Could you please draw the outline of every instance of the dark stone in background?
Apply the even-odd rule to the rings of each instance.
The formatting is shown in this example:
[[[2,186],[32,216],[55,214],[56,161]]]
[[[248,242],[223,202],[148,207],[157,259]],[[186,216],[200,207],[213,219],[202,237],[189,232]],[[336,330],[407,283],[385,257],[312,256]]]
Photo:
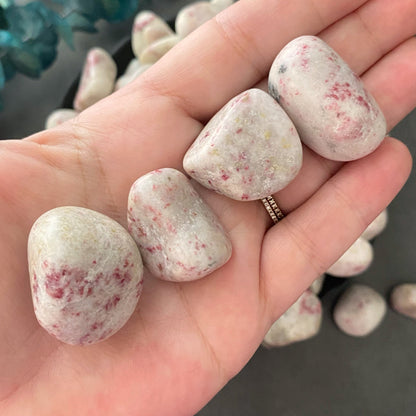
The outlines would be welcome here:
[[[261,347],[247,365],[198,415],[203,416],[362,416],[414,416],[416,412],[416,322],[401,316],[390,310],[380,328],[368,337],[361,339],[351,338],[341,333],[335,326],[331,317],[331,308],[345,284],[328,290],[323,297],[324,315],[321,333],[312,340],[279,349],[268,350]],[[65,45],[60,46],[58,60],[38,81],[19,76],[7,84],[3,92],[5,109],[0,115],[0,138],[23,137],[42,129],[47,115],[61,104],[67,92],[80,70],[87,50],[93,46],[101,46],[113,53],[129,37],[132,20],[118,24],[100,24],[100,33],[95,35],[76,35],[76,52],[72,51]],[[369,270],[361,276],[353,279],[369,285],[387,296],[395,284],[416,280],[415,238],[416,234],[416,196],[415,171],[389,209],[390,219],[387,229],[374,243],[375,261]],[[392,135],[401,139],[408,145],[413,155],[416,155],[416,110],[393,130]],[[149,6],[168,20],[172,20],[181,6],[190,2],[183,0],[164,2],[154,0]]]

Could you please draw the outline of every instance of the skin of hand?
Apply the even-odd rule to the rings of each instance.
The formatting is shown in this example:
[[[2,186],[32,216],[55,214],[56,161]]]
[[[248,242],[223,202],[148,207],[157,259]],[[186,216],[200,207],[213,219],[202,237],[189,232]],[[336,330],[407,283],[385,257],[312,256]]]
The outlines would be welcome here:
[[[0,142],[0,216],[1,222],[0,251],[2,270],[0,285],[0,415],[193,415],[242,369],[258,347],[270,325],[323,272],[344,252],[401,189],[411,171],[411,158],[405,146],[393,138],[387,138],[375,152],[365,158],[345,164],[325,160],[305,148],[303,168],[293,183],[274,196],[287,216],[274,227],[261,202],[236,202],[200,188],[203,197],[217,213],[232,239],[234,255],[224,267],[202,280],[183,284],[164,282],[145,275],[144,290],[135,313],[123,329],[107,341],[88,347],[75,347],[62,344],[47,334],[37,323],[32,306],[26,258],[27,237],[31,226],[39,215],[55,206],[72,205],[89,207],[112,217],[125,226],[128,190],[136,178],[154,169],[164,167],[181,168],[182,157],[207,120],[231,98],[265,78],[275,56],[288,41],[301,34],[316,34],[329,43],[361,77],[382,108],[390,129],[415,107],[416,99],[416,41],[415,37],[416,3],[412,0],[291,0],[240,0],[184,40],[132,84],[83,112],[78,118],[55,129],[38,133],[24,140]]]

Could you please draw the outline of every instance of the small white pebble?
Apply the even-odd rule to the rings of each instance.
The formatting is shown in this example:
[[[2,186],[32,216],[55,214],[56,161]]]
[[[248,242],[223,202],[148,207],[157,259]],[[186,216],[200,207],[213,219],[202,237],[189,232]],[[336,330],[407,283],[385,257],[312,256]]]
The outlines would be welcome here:
[[[170,36],[159,39],[152,43],[144,49],[140,55],[140,61],[144,64],[154,64],[179,42],[179,37],[175,35]]]
[[[208,1],[198,1],[190,4],[182,8],[177,15],[175,22],[175,29],[177,34],[180,38],[184,38],[200,26],[212,18],[217,14],[217,9]]]
[[[45,129],[50,129],[76,117],[79,113],[77,111],[70,109],[57,109],[52,112],[47,118],[45,124]]]
[[[386,122],[378,105],[359,79],[337,53],[318,37],[312,36],[302,36],[293,40],[280,51],[271,68],[269,76],[269,89],[272,96],[278,100],[296,126],[302,141],[309,147],[322,156],[329,159],[343,161],[358,159],[374,151],[384,139],[386,132]]]
[[[390,298],[390,303],[393,309],[399,313],[406,316],[411,318],[416,319],[416,283],[410,283],[406,284],[402,284],[395,287],[392,292]]]
[[[143,64],[138,67],[135,71],[123,76],[119,77],[115,85],[115,91],[119,90],[133,81],[137,78],[148,69],[153,65],[150,64]]]
[[[324,283],[325,277],[325,275],[321,275],[323,276],[318,277],[312,284],[309,289],[310,290],[315,294],[318,295],[321,291]]]
[[[267,347],[280,347],[308,339],[318,334],[321,325],[322,317],[322,307],[319,298],[309,290],[300,296],[298,300],[273,324],[264,338],[263,345]]]
[[[142,11],[136,15],[132,30],[132,48],[134,55],[138,58],[140,57],[145,48],[159,39],[169,36],[174,35],[173,31],[165,21],[154,13],[150,11]]]
[[[382,232],[386,228],[388,221],[388,213],[387,209],[385,209],[371,222],[364,232],[363,231],[362,237],[368,240],[370,240],[374,238]]]
[[[372,263],[374,256],[374,251],[372,246],[365,238],[359,237],[353,244],[327,271],[328,274],[338,277],[348,277],[355,276],[364,272]]]
[[[78,111],[82,111],[102,99],[109,95],[113,92],[117,73],[117,67],[111,56],[104,50],[100,48],[93,48],[88,52],[81,76],[79,87],[74,100],[74,108]]]
[[[218,13],[232,5],[234,2],[234,0],[211,0],[211,4],[216,13]]]
[[[302,146],[296,130],[292,122],[276,101],[266,93],[258,89],[251,89],[240,94],[229,102],[210,120],[184,156],[183,167],[189,175],[206,187],[235,200],[248,201],[260,199],[273,194],[286,186],[298,173],[302,164]]]
[[[103,340],[111,336],[123,326],[133,313],[142,290],[143,266],[140,253],[134,241],[126,230],[114,220],[100,213],[82,207],[60,207],[48,211],[38,218],[31,229],[28,241],[28,260],[34,310],[40,325],[53,336],[65,343],[76,345],[92,344]]]
[[[177,281],[188,281],[202,278],[225,264],[231,256],[231,242],[215,214],[197,193],[186,176],[177,170],[169,168],[164,168],[149,173],[139,178],[131,188],[128,200],[128,226],[131,234],[140,248],[146,266],[154,276],[164,280]]]
[[[386,303],[383,297],[373,289],[367,286],[360,284],[354,284],[349,287],[341,296],[337,302],[334,309],[334,320],[340,330],[349,335],[358,337],[367,335],[374,331],[379,326],[385,315],[386,311]]]

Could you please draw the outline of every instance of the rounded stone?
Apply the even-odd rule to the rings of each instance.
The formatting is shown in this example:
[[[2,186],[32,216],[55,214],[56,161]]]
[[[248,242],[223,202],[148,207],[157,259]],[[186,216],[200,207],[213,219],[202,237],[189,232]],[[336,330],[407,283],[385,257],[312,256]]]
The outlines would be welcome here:
[[[127,321],[134,311],[142,290],[143,266],[140,253],[134,241],[126,230],[114,220],[100,213],[85,208],[68,206],[53,209],[45,213],[36,220],[30,232],[28,243],[28,258],[32,295],[35,313],[40,325],[59,340],[66,343],[76,345],[92,344],[108,338],[120,329]]]
[[[368,269],[372,262],[374,257],[374,251],[372,246],[365,238],[360,237],[353,244],[327,271],[328,274],[338,277],[349,277],[358,275]]]
[[[128,200],[128,226],[131,234],[140,248],[145,265],[154,276],[164,280],[175,281],[188,281],[202,278],[225,264],[230,258],[232,249],[230,240],[216,216],[207,204],[202,200],[185,175],[175,169],[166,168],[153,171],[139,178],[131,188]]]
[[[322,318],[322,308],[320,300],[315,294],[308,290],[302,294],[299,298],[271,327],[265,336],[262,344],[267,347],[280,347],[308,339],[318,334],[320,329]]]
[[[373,289],[367,286],[360,284],[353,284],[340,297],[335,306],[333,315],[335,322],[341,331],[349,335],[358,337],[367,335],[374,331],[381,323],[386,313],[386,303],[383,297]]]
[[[77,111],[70,109],[66,109],[63,108],[55,110],[47,117],[45,124],[45,129],[50,129],[60,125],[67,121],[72,119],[76,117],[79,113]]]
[[[314,280],[310,287],[309,288],[310,291],[316,295],[317,295],[321,292],[325,279],[325,275],[321,275],[321,276]]]
[[[317,153],[326,158],[341,161],[347,161],[360,158],[374,151],[386,136],[386,121],[376,101],[364,87],[361,81],[336,52],[316,36],[302,36],[293,40],[283,48],[274,61],[269,74],[269,92],[283,107],[294,123],[303,142]]]
[[[146,47],[141,53],[139,58],[141,63],[150,65],[155,63],[167,53],[171,49],[179,42],[179,37],[175,35],[164,37],[155,41]]]
[[[136,57],[139,58],[143,51],[151,44],[160,39],[174,34],[173,30],[169,26],[163,19],[151,11],[145,10],[137,14],[134,20],[131,39],[132,49]]]
[[[387,209],[385,209],[371,222],[361,236],[362,237],[368,240],[370,240],[374,238],[380,234],[386,228],[388,221],[388,213]]]
[[[416,283],[409,283],[396,286],[393,290],[390,297],[390,303],[393,309],[399,313],[406,316],[411,318],[416,319]]]
[[[74,99],[74,108],[78,111],[82,111],[112,93],[114,89],[117,72],[117,67],[111,56],[103,48],[92,48],[88,53],[84,64],[78,89]]]
[[[186,153],[183,162],[183,167],[188,174],[205,187],[235,200],[246,201],[261,199],[280,190],[289,184],[300,170],[302,163],[302,146],[296,130],[292,122],[276,101],[266,93],[258,89],[251,89],[240,94],[223,107],[208,123]]]
[[[212,5],[210,1],[197,1],[199,2],[194,2],[182,8],[178,13],[175,22],[175,30],[180,38],[184,38],[200,26],[212,18],[217,14],[217,8]]]

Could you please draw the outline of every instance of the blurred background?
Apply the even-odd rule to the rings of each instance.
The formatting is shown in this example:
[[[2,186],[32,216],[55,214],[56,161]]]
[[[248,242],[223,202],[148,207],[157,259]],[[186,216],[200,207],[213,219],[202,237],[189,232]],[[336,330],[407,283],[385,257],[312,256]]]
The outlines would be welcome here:
[[[397,284],[416,281],[416,194],[415,171],[411,176],[405,187],[389,207],[389,223],[385,231],[374,241],[375,259],[371,267],[362,275],[327,287],[321,295],[324,309],[324,316],[320,333],[311,340],[276,349],[266,349],[261,346],[248,364],[198,415],[203,416],[330,416],[372,415],[383,416],[416,416],[416,322],[397,314],[390,309],[380,327],[370,335],[362,339],[349,337],[338,330],[331,317],[333,306],[340,293],[352,282],[361,282],[374,288],[387,298],[392,288]],[[59,107],[82,67],[86,53],[90,47],[100,46],[111,52],[116,51],[129,37],[133,20],[132,18],[121,23],[110,24],[102,21],[98,25],[99,32],[95,34],[76,34],[74,39],[75,47],[74,51],[61,42],[57,59],[38,81],[19,75],[7,83],[3,91],[4,110],[0,113],[0,139],[21,138],[43,129],[46,117],[55,109]],[[390,133],[408,145],[413,155],[416,156],[416,112],[415,110]],[[180,0],[158,1],[146,2],[146,7],[156,12],[168,21],[172,21],[181,7],[191,1]]]

